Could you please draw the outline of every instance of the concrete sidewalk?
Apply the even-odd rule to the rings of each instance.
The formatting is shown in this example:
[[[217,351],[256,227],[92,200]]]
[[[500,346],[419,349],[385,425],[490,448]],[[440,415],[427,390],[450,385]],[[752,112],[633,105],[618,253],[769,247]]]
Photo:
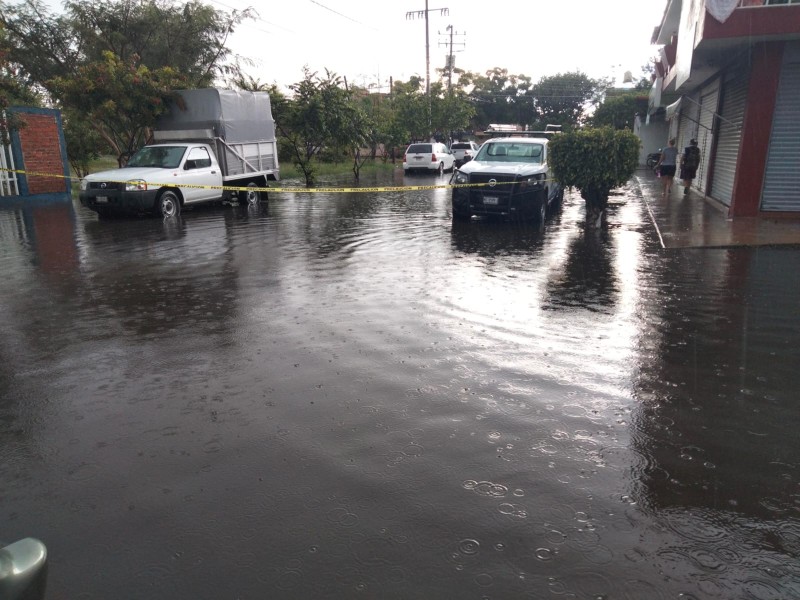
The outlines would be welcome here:
[[[739,218],[732,220],[727,217],[727,207],[694,191],[685,196],[680,181],[676,178],[670,196],[663,200],[661,182],[647,169],[638,169],[633,179],[640,187],[644,201],[663,246],[668,249],[689,248],[717,248],[747,246],[782,245],[800,245],[800,213],[797,219]]]

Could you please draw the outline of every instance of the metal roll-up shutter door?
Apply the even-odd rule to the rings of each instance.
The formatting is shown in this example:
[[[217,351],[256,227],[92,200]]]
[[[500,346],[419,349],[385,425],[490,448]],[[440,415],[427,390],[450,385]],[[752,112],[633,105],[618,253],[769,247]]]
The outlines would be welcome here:
[[[714,125],[714,118],[718,108],[719,92],[718,82],[713,88],[702,93],[700,102],[701,106],[699,118],[699,126],[697,138],[699,147],[701,152],[701,160],[695,181],[699,190],[705,192],[707,188],[707,178],[708,168],[714,137],[713,127]]]
[[[722,95],[717,145],[714,161],[713,180],[711,187],[711,196],[729,207],[732,199],[734,180],[736,172],[738,154],[741,140],[744,115],[747,93],[748,78],[744,75],[730,79],[725,85]]]
[[[766,168],[761,207],[762,211],[800,211],[800,61],[785,62],[782,69],[776,102]]]

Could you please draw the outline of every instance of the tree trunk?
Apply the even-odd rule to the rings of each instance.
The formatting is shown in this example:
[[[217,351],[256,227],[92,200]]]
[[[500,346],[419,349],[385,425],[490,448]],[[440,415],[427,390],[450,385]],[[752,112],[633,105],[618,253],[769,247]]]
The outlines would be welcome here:
[[[598,228],[606,224],[606,212],[610,190],[603,188],[592,187],[581,191],[581,196],[584,198],[586,207],[586,228]]]

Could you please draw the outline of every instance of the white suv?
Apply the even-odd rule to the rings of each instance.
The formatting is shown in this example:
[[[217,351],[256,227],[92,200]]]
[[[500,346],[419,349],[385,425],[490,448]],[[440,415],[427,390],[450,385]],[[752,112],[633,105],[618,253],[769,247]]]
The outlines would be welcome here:
[[[460,142],[455,142],[450,146],[455,158],[455,166],[458,167],[475,157],[479,149],[478,144],[473,141],[458,141]]]
[[[445,171],[452,171],[455,166],[455,158],[446,145],[439,143],[413,143],[408,146],[404,155],[403,168],[406,174],[413,170],[437,171],[440,176]]]

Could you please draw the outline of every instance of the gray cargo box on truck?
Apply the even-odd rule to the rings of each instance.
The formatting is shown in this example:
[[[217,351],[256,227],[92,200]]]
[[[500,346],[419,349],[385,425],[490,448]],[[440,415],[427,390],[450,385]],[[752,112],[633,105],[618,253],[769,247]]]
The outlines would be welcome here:
[[[279,166],[274,123],[269,95],[265,92],[238,91],[209,88],[179,91],[180,101],[170,106],[170,111],[159,119],[153,133],[155,143],[164,143],[180,141],[196,141],[210,144],[215,150],[225,182],[231,184],[261,176],[266,180],[279,180]]]

